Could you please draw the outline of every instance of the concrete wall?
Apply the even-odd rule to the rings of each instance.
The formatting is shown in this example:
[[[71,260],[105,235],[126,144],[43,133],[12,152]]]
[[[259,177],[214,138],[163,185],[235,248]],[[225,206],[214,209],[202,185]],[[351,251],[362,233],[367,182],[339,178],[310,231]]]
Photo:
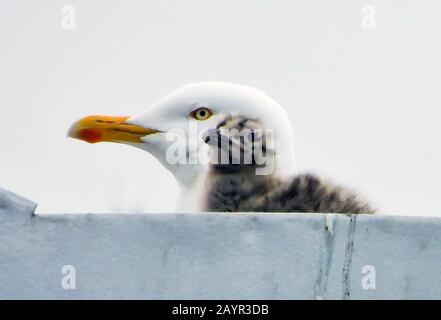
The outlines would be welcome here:
[[[72,299],[81,298],[192,299],[354,299],[441,298],[441,219],[359,215],[355,216],[311,214],[156,214],[134,215],[33,215],[36,204],[0,189],[0,298],[51,298]],[[76,289],[64,289],[62,268],[67,265],[74,266],[76,274]]]

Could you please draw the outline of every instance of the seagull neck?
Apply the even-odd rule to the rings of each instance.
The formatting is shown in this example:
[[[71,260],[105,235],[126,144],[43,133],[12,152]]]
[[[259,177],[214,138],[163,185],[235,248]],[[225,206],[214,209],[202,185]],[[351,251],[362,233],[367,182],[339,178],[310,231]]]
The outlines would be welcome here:
[[[194,173],[192,179],[177,179],[179,185],[181,189],[181,191],[178,199],[176,211],[178,212],[189,213],[201,212],[205,210],[203,210],[203,205],[205,197],[204,192],[207,186],[206,177],[206,173],[202,172],[196,173],[192,172]]]
[[[183,165],[178,168],[170,168],[181,189],[193,187],[197,185],[202,181],[205,176],[204,172],[207,172],[197,165]]]

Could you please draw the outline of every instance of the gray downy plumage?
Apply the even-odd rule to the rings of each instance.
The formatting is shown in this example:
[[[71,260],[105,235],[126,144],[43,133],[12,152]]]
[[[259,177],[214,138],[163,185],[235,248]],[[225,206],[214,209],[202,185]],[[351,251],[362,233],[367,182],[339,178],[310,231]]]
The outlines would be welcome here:
[[[215,151],[216,162],[210,165],[210,172],[208,178],[208,189],[205,206],[207,211],[222,212],[308,212],[356,214],[363,213],[374,213],[375,211],[369,204],[359,199],[358,195],[344,188],[330,184],[311,174],[302,174],[289,179],[283,180],[272,174],[266,175],[256,175],[256,168],[262,166],[262,162],[255,158],[253,151],[258,148],[262,148],[262,154],[266,156],[267,166],[275,151],[270,148],[265,139],[264,129],[258,120],[240,116],[229,116],[214,129],[210,129],[203,137],[204,141],[210,146],[210,151]],[[236,146],[240,156],[239,161],[232,153],[232,146]],[[219,163],[222,151],[229,163]],[[253,154],[244,161],[246,153],[251,151]],[[237,132],[242,132],[245,128],[246,134],[238,135]]]

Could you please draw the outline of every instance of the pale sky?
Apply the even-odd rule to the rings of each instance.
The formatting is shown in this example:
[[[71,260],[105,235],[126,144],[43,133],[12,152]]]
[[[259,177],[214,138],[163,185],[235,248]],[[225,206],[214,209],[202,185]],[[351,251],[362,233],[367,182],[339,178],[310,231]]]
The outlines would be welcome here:
[[[295,129],[298,172],[309,171],[351,187],[363,194],[385,214],[441,215],[440,124],[441,108],[441,2],[436,0],[328,1],[207,0],[127,1],[43,1],[19,0],[0,2],[0,103],[2,123],[0,127],[0,186],[37,202],[39,213],[90,212],[165,212],[174,210],[178,187],[172,176],[149,154],[128,146],[113,144],[91,145],[65,138],[72,121],[89,114],[129,115],[141,112],[166,93],[182,85],[198,81],[218,80],[250,85],[265,91],[287,109]],[[73,5],[76,10],[76,30],[64,30],[61,25],[63,5]],[[368,3],[376,8],[376,30],[362,29],[363,8]]]

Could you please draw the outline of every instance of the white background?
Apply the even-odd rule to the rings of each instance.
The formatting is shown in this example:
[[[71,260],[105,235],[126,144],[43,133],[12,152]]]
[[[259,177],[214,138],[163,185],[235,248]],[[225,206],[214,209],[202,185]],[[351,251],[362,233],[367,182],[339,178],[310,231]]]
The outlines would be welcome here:
[[[42,1],[1,1],[0,7],[0,186],[39,202],[38,212],[154,212],[173,211],[178,187],[172,176],[149,154],[128,146],[113,144],[90,145],[65,138],[68,128],[77,118],[91,114],[129,115],[139,113],[166,93],[186,83],[210,80],[221,80],[250,85],[264,90],[288,110],[295,129],[298,171],[311,171],[361,192],[386,214],[441,215],[440,127],[441,83],[441,2],[436,0],[330,1],[205,0],[191,1]],[[77,29],[65,31],[61,26],[63,5],[75,5]],[[364,5],[374,5],[377,13],[377,28],[366,31],[361,26]]]

